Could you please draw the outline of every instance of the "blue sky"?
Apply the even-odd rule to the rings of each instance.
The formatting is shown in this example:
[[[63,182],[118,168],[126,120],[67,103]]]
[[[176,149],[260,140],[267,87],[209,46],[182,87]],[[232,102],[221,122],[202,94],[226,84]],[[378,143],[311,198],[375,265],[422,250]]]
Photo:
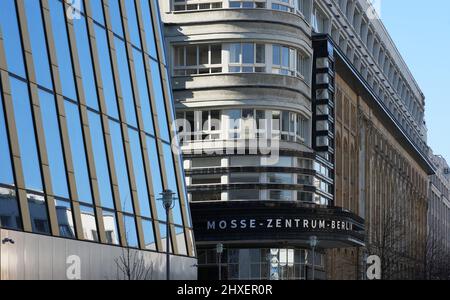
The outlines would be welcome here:
[[[381,0],[381,17],[403,57],[420,86],[426,98],[426,118],[428,130],[428,142],[435,154],[442,154],[450,164],[450,60],[447,54],[450,50],[450,0]]]

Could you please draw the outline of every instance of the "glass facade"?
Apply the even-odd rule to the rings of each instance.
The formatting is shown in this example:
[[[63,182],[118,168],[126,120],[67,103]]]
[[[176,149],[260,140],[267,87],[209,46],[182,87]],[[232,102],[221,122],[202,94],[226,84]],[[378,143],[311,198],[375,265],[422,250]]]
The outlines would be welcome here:
[[[172,252],[177,255],[195,256],[191,224],[180,160],[171,150],[171,134],[169,125],[174,115],[170,87],[168,83],[164,47],[156,41],[161,39],[162,30],[157,1],[119,0],[101,1],[81,1],[81,7],[74,7],[62,0],[5,0],[0,2],[0,75],[0,228],[11,229],[152,251],[165,252],[165,238],[170,237]],[[159,194],[170,188],[176,195],[176,204],[168,221]],[[166,232],[167,221],[171,222],[170,232]]]

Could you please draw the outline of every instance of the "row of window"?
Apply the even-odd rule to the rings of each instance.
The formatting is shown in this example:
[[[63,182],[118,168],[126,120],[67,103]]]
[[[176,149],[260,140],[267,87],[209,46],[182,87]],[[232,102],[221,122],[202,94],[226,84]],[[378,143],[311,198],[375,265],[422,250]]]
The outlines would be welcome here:
[[[174,46],[173,51],[174,66],[173,71],[173,76],[181,76],[201,74],[228,73],[269,73],[296,76],[302,78],[309,83],[311,70],[311,59],[304,51],[287,46],[278,44],[269,44],[248,42],[248,43],[209,44],[193,45],[178,45]]]
[[[173,11],[188,11],[205,10],[226,8],[230,8],[234,9],[238,8],[249,9],[270,9],[299,14],[308,20],[309,20],[311,14],[312,0],[173,0]]]
[[[420,128],[422,126],[423,112],[412,91],[408,87],[407,81],[403,78],[402,74],[382,45],[381,40],[377,35],[374,29],[371,30],[370,21],[365,19],[360,8],[346,0],[339,0],[338,6],[349,22],[353,27],[357,36],[359,36],[363,44],[366,45],[368,51],[372,56],[392,87],[385,87],[386,79],[376,80],[377,75],[370,71],[369,64],[363,61],[364,54],[359,55],[356,50],[356,47],[351,48],[347,38],[340,33],[339,26],[332,24],[330,18],[317,7],[314,11],[313,18],[313,28],[318,32],[329,33],[335,41],[345,53],[349,59],[373,88],[378,95],[385,103],[388,108],[409,134],[414,134],[418,141],[423,134]],[[401,107],[397,108],[400,105],[394,99],[394,91],[403,102],[400,106],[404,105],[407,109],[409,113],[405,116]],[[409,118],[409,114],[414,120],[419,132],[414,132],[415,128],[407,123],[405,117]]]
[[[312,266],[312,253],[310,250],[296,249],[225,249],[222,255],[222,262],[227,275],[227,280],[305,280],[307,277],[307,268]],[[198,251],[199,267],[206,265],[213,265],[218,263],[216,249],[202,249]],[[324,266],[324,255],[316,252],[314,256],[314,264],[317,269],[322,270]]]
[[[236,190],[231,190],[227,192],[213,191],[189,191],[190,201],[194,202],[211,201],[221,201],[225,199],[229,201],[281,201],[313,203],[314,204],[327,206],[332,204],[332,200],[324,195],[309,192],[289,190],[270,190],[248,189],[240,189]]]
[[[282,141],[289,141],[303,143],[309,145],[310,129],[310,121],[301,114],[287,111],[260,110],[251,108],[246,108],[242,109],[219,110],[203,111],[189,111],[177,113],[177,123],[183,130],[179,130],[181,143],[186,143],[196,140],[216,140],[266,138],[281,138]]]

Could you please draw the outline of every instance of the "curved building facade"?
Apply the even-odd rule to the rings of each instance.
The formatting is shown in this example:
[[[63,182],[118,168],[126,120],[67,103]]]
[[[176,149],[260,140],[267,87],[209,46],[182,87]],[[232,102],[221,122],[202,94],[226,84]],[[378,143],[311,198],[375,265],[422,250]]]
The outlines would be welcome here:
[[[171,143],[174,139],[170,127],[174,114],[172,95],[165,56],[160,18],[157,1],[76,1],[44,0],[40,1],[7,0],[0,2],[0,166],[0,279],[161,279],[166,277],[166,253],[171,254],[171,279],[197,279],[196,255],[180,157],[173,154]],[[162,192],[168,190],[175,192],[176,201],[168,219],[160,197]],[[137,265],[140,269],[129,278],[127,271]],[[170,238],[170,249],[166,249],[166,240]]]

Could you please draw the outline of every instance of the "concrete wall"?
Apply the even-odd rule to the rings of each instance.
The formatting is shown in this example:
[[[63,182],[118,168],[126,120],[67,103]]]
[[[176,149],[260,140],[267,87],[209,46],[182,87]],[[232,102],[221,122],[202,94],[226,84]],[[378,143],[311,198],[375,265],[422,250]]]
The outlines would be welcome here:
[[[128,253],[126,249],[119,247],[104,245],[88,242],[64,239],[14,231],[0,230],[0,279],[5,280],[65,280],[77,273],[77,264],[75,256],[79,257],[80,280],[111,280],[124,279],[118,268],[116,261]],[[150,279],[165,279],[166,269],[166,257],[164,253],[131,250],[132,262],[144,261],[146,266],[152,270]],[[197,280],[197,260],[192,258],[176,256],[171,256],[171,273],[172,279],[185,280]],[[15,244],[1,242],[7,238],[12,239]]]

